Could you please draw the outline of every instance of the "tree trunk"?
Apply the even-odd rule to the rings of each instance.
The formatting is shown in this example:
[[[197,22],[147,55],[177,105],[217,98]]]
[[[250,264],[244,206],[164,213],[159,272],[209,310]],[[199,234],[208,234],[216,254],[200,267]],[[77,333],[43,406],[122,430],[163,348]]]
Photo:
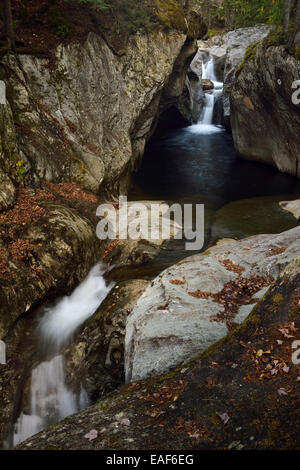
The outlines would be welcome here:
[[[290,24],[291,12],[293,8],[295,1],[296,0],[285,0],[284,19],[284,32],[285,40],[288,40],[289,34],[289,28]]]
[[[288,46],[289,49],[293,47],[297,33],[298,33],[300,26],[300,0],[297,1],[296,15],[294,31],[291,39]]]
[[[3,9],[4,22],[5,28],[5,32],[8,43],[9,50],[15,50],[15,40],[13,26],[13,22],[11,6],[11,0],[4,0]]]

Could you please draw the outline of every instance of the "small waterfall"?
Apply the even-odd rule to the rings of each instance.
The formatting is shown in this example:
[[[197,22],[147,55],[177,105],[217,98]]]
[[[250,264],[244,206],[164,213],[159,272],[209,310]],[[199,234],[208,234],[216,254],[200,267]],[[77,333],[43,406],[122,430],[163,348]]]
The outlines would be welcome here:
[[[217,99],[222,95],[223,91],[223,83],[218,81],[215,74],[214,62],[214,58],[209,54],[206,61],[202,60],[202,79],[208,79],[212,82],[214,86],[212,90],[205,92],[205,106],[199,119],[198,124],[189,127],[188,130],[195,133],[208,134],[219,132],[224,130],[219,126],[213,124],[214,109]]]
[[[214,94],[206,93],[205,95],[205,99],[206,101],[202,119],[199,122],[199,124],[204,125],[211,125],[213,121],[213,114],[214,110],[215,98]]]
[[[104,271],[97,265],[90,272],[88,276],[74,291],[71,296],[62,298],[54,307],[46,309],[37,329],[42,348],[47,352],[48,360],[41,363],[32,371],[30,389],[30,415],[22,411],[14,427],[12,442],[14,447],[31,436],[39,432],[46,427],[80,410],[89,405],[87,393],[82,386],[80,393],[76,394],[67,387],[65,377],[65,368],[64,357],[62,353],[63,348],[68,345],[73,334],[80,325],[94,313],[112,288],[112,284],[107,286],[103,276]]]

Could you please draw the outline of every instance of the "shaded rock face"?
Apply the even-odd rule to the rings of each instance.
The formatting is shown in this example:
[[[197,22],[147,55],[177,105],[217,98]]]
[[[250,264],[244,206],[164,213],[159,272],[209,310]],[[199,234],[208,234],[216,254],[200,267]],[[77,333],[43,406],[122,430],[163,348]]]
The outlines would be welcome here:
[[[16,57],[12,55],[5,59],[8,70],[7,82],[8,98],[11,105],[21,150],[31,175],[35,179],[45,179],[51,181],[75,181],[84,188],[97,193],[103,184],[114,194],[125,187],[129,173],[136,159],[143,154],[145,142],[151,133],[154,122],[157,115],[162,91],[168,85],[167,94],[171,93],[174,99],[178,98],[182,91],[185,73],[180,57],[181,51],[188,67],[191,48],[187,55],[184,47],[187,36],[178,32],[163,33],[157,31],[146,35],[138,34],[129,39],[125,54],[120,57],[115,55],[102,38],[92,33],[83,45],[59,46],[55,52],[55,64],[49,64],[48,60],[26,55]],[[174,75],[171,81],[173,68],[177,58],[180,67],[174,70]]]
[[[205,99],[202,84],[202,55],[198,49],[196,54],[194,58],[191,63],[186,76],[185,83],[181,97],[179,101],[179,110],[186,118],[190,123],[197,123],[203,107],[205,103]]]
[[[226,59],[224,75],[224,92],[223,96],[224,116],[224,120],[226,128],[230,128],[230,116],[231,112],[230,105],[230,94],[235,81],[236,71],[243,61],[247,47],[254,43],[261,41],[269,34],[270,28],[264,24],[249,28],[243,28],[231,31],[224,36],[224,42],[226,46]]]
[[[13,121],[12,113],[9,105],[5,105],[1,104],[0,107],[0,211],[7,209],[13,204],[15,197],[15,187],[12,180],[18,180],[16,173],[16,165],[19,159],[17,145],[16,136]]]
[[[59,450],[76,449],[96,450],[100,449],[137,450],[148,449],[185,450],[290,450],[299,448],[300,423],[299,416],[300,398],[299,365],[294,364],[292,354],[299,360],[299,352],[292,346],[300,327],[299,315],[300,283],[300,256],[288,265],[251,313],[248,319],[229,336],[196,359],[193,363],[174,371],[167,376],[131,384],[80,413],[69,417],[62,422],[34,436],[20,445],[20,449],[55,449]],[[91,441],[83,437],[92,429],[98,430],[98,438]]]
[[[231,103],[232,113],[231,120],[234,143],[237,150],[244,158],[274,165],[281,171],[300,177],[299,152],[300,139],[298,129],[300,129],[300,105],[292,103],[292,95],[295,91],[292,87],[293,82],[300,78],[300,62],[286,52],[285,47],[269,47],[262,45],[255,50],[249,60],[246,61],[234,83],[231,93]]]
[[[300,251],[300,227],[291,230],[278,235],[261,235],[238,241],[225,240],[206,252],[189,258],[165,271],[155,279],[138,301],[127,321],[125,347],[125,369],[127,382],[133,381],[167,372],[171,368],[190,360],[226,335],[236,324],[240,324],[252,310],[252,304],[264,294],[266,288],[279,273]]]
[[[243,61],[247,47],[254,43],[261,41],[269,34],[270,28],[265,25],[260,25],[250,28],[242,28],[231,31],[223,35],[218,35],[211,38],[206,41],[200,40],[198,43],[200,53],[209,53],[215,58],[215,73],[218,80],[224,82],[223,99],[224,124],[227,129],[230,129],[230,93],[235,80],[235,73]]]

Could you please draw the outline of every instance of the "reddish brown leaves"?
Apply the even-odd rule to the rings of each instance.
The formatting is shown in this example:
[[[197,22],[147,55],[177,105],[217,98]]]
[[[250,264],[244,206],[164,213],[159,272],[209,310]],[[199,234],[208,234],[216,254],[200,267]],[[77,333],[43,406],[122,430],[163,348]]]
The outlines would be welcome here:
[[[18,239],[12,243],[9,248],[12,258],[15,262],[22,261],[26,258],[28,257],[29,253],[35,252],[42,245],[38,244],[36,245],[32,244],[26,240]]]
[[[140,399],[151,403],[158,408],[150,411],[155,411],[155,414],[159,415],[161,411],[174,402],[178,399],[182,392],[186,384],[186,382],[182,380],[172,380],[167,382],[153,393],[147,393],[140,395]]]
[[[43,216],[45,212],[43,208],[38,204],[42,201],[49,200],[54,200],[55,198],[52,194],[47,191],[39,189],[35,191],[35,195],[31,195],[29,188],[20,188],[17,193],[17,197],[16,204],[12,209],[8,211],[0,217],[0,223],[6,225],[13,224],[20,225],[24,225],[28,223],[33,222],[37,220]]]
[[[269,276],[264,277],[262,276],[253,276],[249,278],[240,278],[226,283],[224,287],[220,293],[214,294],[215,301],[223,305],[224,305],[225,312],[229,312],[233,314],[237,313],[241,305],[247,305],[255,302],[252,298],[255,294],[265,287],[270,285],[274,279]]]
[[[239,275],[241,275],[245,270],[245,268],[241,266],[236,264],[235,262],[228,259],[219,261],[227,270],[235,273]]]
[[[98,197],[91,193],[84,191],[78,187],[76,183],[61,183],[45,182],[45,185],[57,193],[58,195],[67,200],[76,200],[94,203],[98,203]]]
[[[185,283],[184,281],[176,279],[172,279],[174,280],[170,280],[169,282],[174,285],[184,285]]]
[[[209,298],[214,296],[216,294],[213,294],[201,291],[202,290],[199,290],[195,292],[190,292],[188,293],[189,295],[199,299],[209,299]]]
[[[86,146],[90,152],[94,154],[95,155],[99,155],[99,152],[98,152],[96,147],[92,144],[90,143],[89,142]]]
[[[216,302],[224,306],[224,312],[221,312],[217,315],[210,318],[214,321],[223,322],[231,321],[234,316],[242,305],[248,305],[255,302],[252,296],[263,288],[270,285],[274,279],[270,276],[262,277],[264,276],[253,276],[249,278],[239,278],[225,284],[221,292],[215,293],[209,293],[201,291],[189,292],[189,295],[201,299],[207,299],[212,298],[214,302]]]
[[[118,246],[119,240],[120,239],[115,239],[106,249],[103,254],[102,257],[104,259]]]
[[[169,304],[167,302],[167,304],[159,306],[157,309],[158,310],[166,310],[168,308]]]
[[[177,421],[175,425],[172,430],[178,433],[184,433],[188,435],[190,437],[195,439],[199,439],[204,437],[204,436],[207,432],[207,430],[205,426],[200,427],[198,422],[195,420],[186,422],[183,417],[182,417],[177,420]]]
[[[270,248],[266,256],[269,257],[275,256],[276,255],[281,254],[285,252],[287,248],[286,246],[281,246],[283,247],[274,247]]]

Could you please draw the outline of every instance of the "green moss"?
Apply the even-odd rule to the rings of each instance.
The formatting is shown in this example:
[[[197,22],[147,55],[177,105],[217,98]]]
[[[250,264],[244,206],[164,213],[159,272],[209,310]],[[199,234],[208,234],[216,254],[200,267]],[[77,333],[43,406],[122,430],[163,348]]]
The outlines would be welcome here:
[[[275,295],[271,298],[271,302],[274,304],[278,305],[278,304],[282,303],[283,299],[283,295],[281,294],[277,294]]]
[[[282,27],[277,27],[279,28],[272,29],[268,36],[267,36],[263,42],[266,47],[277,46],[284,44],[284,35]]]
[[[217,413],[213,413],[210,417],[210,421],[211,421],[213,425],[218,426],[220,423],[220,418],[217,418],[219,417],[215,414]]]
[[[49,24],[54,28],[56,29],[57,35],[61,38],[66,38],[72,34],[73,30],[72,25],[70,21],[67,16],[63,15],[58,5],[54,5],[49,9],[48,18]]]
[[[180,3],[176,0],[156,0],[157,10],[157,16],[161,24],[167,29],[175,29],[186,33],[188,26],[187,21],[185,17],[185,13],[184,9]]]
[[[257,49],[262,43],[262,41],[254,43],[253,43],[249,45],[246,49],[243,61],[236,71],[236,77],[238,77],[244,68],[247,63],[255,58],[255,54]]]
[[[299,61],[300,61],[300,47],[295,47],[292,52],[294,57]]]
[[[16,170],[18,175],[21,181],[22,180],[23,180],[25,175],[28,171],[26,164],[23,160],[19,160],[16,164]]]
[[[290,320],[295,320],[297,316],[298,318],[299,316],[299,308],[300,307],[297,306],[293,307],[291,311],[289,316],[290,318]]]

